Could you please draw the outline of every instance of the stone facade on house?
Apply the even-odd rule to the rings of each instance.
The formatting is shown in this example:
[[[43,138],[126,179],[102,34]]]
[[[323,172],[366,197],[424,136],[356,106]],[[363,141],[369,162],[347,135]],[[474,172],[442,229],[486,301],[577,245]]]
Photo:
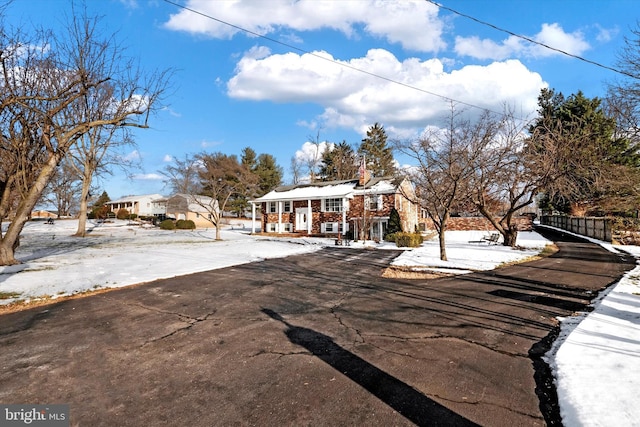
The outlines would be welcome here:
[[[448,219],[446,229],[450,231],[475,231],[479,230],[484,231],[495,231],[495,228],[487,218],[483,217],[452,217]],[[519,231],[529,231],[533,229],[533,219],[529,216],[523,216],[512,219],[512,221],[517,227]],[[425,218],[420,221],[423,229],[435,231],[435,227],[430,218]]]

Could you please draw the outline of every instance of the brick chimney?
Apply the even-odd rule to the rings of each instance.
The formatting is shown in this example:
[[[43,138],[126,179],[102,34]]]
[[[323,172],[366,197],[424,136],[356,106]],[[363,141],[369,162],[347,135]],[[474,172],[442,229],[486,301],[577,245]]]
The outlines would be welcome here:
[[[363,186],[371,179],[371,175],[369,171],[367,170],[366,165],[366,161],[364,157],[363,156],[359,170],[359,186]]]

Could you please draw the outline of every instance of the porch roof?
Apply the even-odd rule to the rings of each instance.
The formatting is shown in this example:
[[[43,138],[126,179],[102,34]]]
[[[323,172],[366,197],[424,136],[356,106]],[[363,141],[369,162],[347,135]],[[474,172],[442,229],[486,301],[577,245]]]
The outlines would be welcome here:
[[[257,203],[274,201],[293,200],[312,200],[332,198],[353,198],[355,188],[357,181],[349,180],[351,181],[336,181],[329,183],[320,183],[323,185],[310,184],[306,185],[279,187],[263,196],[251,201]]]

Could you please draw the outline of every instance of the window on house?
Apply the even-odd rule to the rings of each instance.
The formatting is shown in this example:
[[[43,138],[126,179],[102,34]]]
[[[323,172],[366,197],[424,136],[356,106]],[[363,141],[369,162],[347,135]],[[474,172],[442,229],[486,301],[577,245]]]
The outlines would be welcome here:
[[[291,201],[284,201],[283,204],[283,212],[292,212],[291,207]]]
[[[267,226],[267,232],[276,232],[277,224],[278,223],[268,223]]]
[[[324,199],[324,211],[329,212],[341,212],[342,210],[342,199],[340,198],[334,198],[330,199]]]
[[[277,203],[275,202],[268,202],[268,204],[267,209],[268,213],[276,213],[277,211]]]
[[[284,223],[282,224],[283,228],[283,231],[288,232],[292,232],[292,224],[290,223]]]
[[[380,195],[369,195],[367,199],[367,208],[371,210],[378,210],[382,209],[382,196]]]

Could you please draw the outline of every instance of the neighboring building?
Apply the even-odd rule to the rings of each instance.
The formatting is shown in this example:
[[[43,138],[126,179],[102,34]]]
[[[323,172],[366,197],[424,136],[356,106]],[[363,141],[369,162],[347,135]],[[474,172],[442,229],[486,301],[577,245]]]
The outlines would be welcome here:
[[[166,199],[166,216],[178,220],[192,220],[195,224],[197,228],[213,227],[211,220],[212,212],[218,212],[218,202],[210,197],[204,196],[197,196],[186,194],[176,194]]]
[[[33,210],[31,214],[31,218],[34,219],[47,219],[51,218],[52,219],[58,218],[58,214],[57,213],[46,210]]]
[[[353,180],[318,182],[314,183],[279,187],[265,195],[252,201],[252,218],[254,230],[256,219],[256,207],[260,207],[261,215],[261,231],[268,233],[297,233],[305,235],[330,235],[345,234],[354,239],[364,239],[362,229],[367,230],[366,239],[382,239],[386,233],[390,213],[393,207],[398,211],[404,231],[413,232],[418,226],[419,207],[416,201],[413,185],[407,179],[373,178],[366,182],[362,178]]]
[[[135,214],[138,216],[161,216],[165,214],[165,209],[164,204],[160,201],[165,200],[162,195],[158,194],[148,194],[150,195],[128,196],[105,203],[109,208],[109,210],[115,214],[121,209],[126,209],[131,214]]]

